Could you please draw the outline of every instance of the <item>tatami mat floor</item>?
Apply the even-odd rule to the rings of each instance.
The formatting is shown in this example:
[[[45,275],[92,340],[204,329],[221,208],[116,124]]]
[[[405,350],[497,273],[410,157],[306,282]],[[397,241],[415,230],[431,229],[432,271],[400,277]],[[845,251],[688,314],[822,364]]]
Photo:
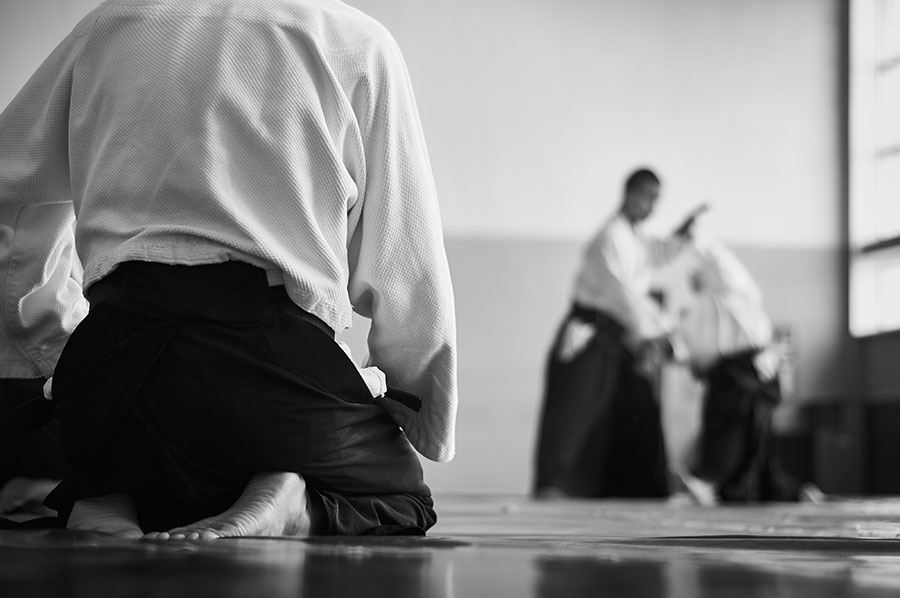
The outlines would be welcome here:
[[[440,521],[427,538],[321,538],[308,540],[248,538],[201,542],[158,543],[120,540],[57,530],[0,532],[0,594],[3,598],[136,596],[147,597],[323,596],[468,598],[473,597],[657,597],[678,598],[900,596],[900,500],[845,500],[814,504],[702,508],[678,502],[620,501],[537,501],[515,496],[448,494],[436,498]]]

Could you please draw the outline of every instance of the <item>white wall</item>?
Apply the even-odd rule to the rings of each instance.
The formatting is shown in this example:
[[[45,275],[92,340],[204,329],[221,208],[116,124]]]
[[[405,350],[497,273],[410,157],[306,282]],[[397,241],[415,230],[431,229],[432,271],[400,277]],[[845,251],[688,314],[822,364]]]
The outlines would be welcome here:
[[[773,246],[830,247],[839,240],[837,127],[838,1],[832,0],[439,0],[356,0],[351,3],[378,18],[393,31],[405,52],[417,90],[443,199],[446,230],[452,236],[507,236],[583,238],[618,199],[622,175],[637,163],[656,165],[666,180],[666,201],[659,210],[659,224],[669,223],[702,199],[713,200],[710,222],[725,239],[734,243]]]
[[[451,236],[584,238],[617,201],[623,173],[637,164],[653,164],[665,178],[665,201],[660,207],[656,226],[665,227],[702,199],[714,202],[708,223],[728,242],[764,246],[831,247],[840,239],[837,133],[838,0],[399,0],[350,0],[352,4],[382,21],[394,33],[405,53],[416,88],[439,186],[446,232]],[[5,106],[43,58],[97,0],[0,0],[0,106]]]

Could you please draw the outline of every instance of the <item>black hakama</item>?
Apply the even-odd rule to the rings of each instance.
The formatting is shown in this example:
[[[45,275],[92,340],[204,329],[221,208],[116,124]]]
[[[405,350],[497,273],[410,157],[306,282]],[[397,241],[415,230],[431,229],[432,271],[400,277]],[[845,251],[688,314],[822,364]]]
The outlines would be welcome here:
[[[45,503],[66,518],[76,500],[122,492],[133,497],[144,532],[165,530],[214,515],[230,507],[253,475],[264,472],[297,472],[306,479],[316,534],[422,534],[436,522],[431,496],[414,450],[378,398],[374,400],[354,364],[335,342],[331,328],[293,303],[282,286],[269,287],[263,270],[238,262],[201,266],[177,266],[129,261],[89,289],[90,312],[68,341],[53,377],[53,402],[69,471]]]
[[[800,484],[779,467],[775,458],[772,434],[772,414],[782,399],[777,379],[766,381],[761,379],[754,364],[755,351],[749,351],[741,354],[722,358],[703,376],[706,383],[702,416],[702,428],[697,463],[693,469],[696,476],[713,483],[720,498],[725,502],[795,501],[799,499]]]
[[[569,495],[584,497],[660,497],[668,495],[668,474],[659,407],[651,382],[636,371],[634,358],[623,341],[624,328],[617,322],[599,311],[575,306],[561,326],[548,359],[544,397],[536,455],[535,492],[539,494],[550,489],[558,489]],[[561,358],[561,349],[567,326],[572,319],[592,324],[596,333],[572,359]]]
[[[30,379],[0,379],[0,488],[14,477],[57,479],[61,478],[65,469],[65,465],[59,442],[58,422],[52,422],[33,431],[28,430],[20,424],[15,411],[19,406],[42,394],[46,378],[34,378]]]

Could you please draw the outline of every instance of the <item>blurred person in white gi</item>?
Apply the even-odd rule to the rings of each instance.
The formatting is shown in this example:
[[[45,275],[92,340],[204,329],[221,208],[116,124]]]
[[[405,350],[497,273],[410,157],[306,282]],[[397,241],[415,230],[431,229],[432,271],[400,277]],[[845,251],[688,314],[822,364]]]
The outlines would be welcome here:
[[[817,490],[810,486],[805,487],[778,466],[774,457],[772,433],[772,414],[782,399],[777,377],[781,356],[773,342],[773,326],[763,304],[762,293],[746,267],[723,244],[710,240],[697,240],[684,257],[694,263],[689,271],[692,300],[680,318],[679,336],[688,354],[688,361],[695,376],[704,382],[701,433],[692,473],[684,476],[685,483],[700,503],[794,500],[810,496]]]

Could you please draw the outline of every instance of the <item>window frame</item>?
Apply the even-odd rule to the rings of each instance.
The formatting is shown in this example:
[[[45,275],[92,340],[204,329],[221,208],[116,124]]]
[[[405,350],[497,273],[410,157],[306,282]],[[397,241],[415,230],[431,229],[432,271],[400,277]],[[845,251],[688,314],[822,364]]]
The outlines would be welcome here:
[[[848,221],[849,257],[849,315],[850,333],[856,337],[866,337],[900,330],[900,294],[896,290],[900,282],[896,273],[900,271],[900,186],[893,188],[900,179],[900,127],[891,130],[888,139],[883,134],[885,125],[890,122],[882,113],[885,106],[884,95],[891,91],[887,84],[900,85],[897,80],[900,75],[900,0],[851,0],[849,32],[849,175],[850,179]],[[887,197],[879,186],[888,181]],[[889,174],[880,179],[882,169],[890,169]],[[896,203],[892,203],[896,191]]]

